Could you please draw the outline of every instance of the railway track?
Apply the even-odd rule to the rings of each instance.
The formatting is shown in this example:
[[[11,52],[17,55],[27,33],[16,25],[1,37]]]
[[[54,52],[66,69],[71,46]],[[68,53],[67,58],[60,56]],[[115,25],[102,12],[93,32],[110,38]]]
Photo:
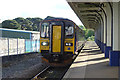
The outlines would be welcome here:
[[[39,80],[44,79],[39,76],[42,74],[50,68],[50,66],[49,66],[44,69],[39,73],[30,80]]]
[[[39,73],[34,77],[30,80],[50,80],[48,79],[53,80],[61,80],[64,75],[68,69],[70,65],[69,65],[65,67],[54,67],[48,66]],[[74,54],[73,62],[77,56],[78,56],[79,52],[75,55]]]
[[[34,77],[30,80],[45,80],[49,79],[47,80],[51,79],[54,80],[52,79],[57,80],[61,80],[64,75],[68,69],[69,67],[70,66],[64,67],[51,67],[49,66],[47,67],[39,73]]]
[[[54,67],[48,66],[39,73],[34,77],[30,80],[50,80],[48,79],[53,80],[61,80],[64,75],[68,69],[71,64],[65,67]],[[78,55],[81,50],[75,55],[74,54],[73,61],[74,61]]]

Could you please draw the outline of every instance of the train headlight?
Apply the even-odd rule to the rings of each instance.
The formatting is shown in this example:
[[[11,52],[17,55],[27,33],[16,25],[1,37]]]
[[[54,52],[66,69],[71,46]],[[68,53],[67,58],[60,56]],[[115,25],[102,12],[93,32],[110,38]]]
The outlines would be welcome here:
[[[64,44],[67,46],[69,46],[69,43]]]
[[[73,46],[73,43],[66,43],[65,46]]]
[[[48,46],[48,42],[42,42],[41,45],[44,46]]]

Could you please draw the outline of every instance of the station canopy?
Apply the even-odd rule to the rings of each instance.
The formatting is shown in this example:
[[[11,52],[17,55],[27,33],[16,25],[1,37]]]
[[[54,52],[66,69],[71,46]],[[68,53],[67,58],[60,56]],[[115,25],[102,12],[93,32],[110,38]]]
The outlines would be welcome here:
[[[94,0],[86,0],[88,1],[84,0],[67,0],[67,1],[70,6],[74,11],[85,27],[88,28],[95,29],[98,25],[98,24],[102,22],[102,12],[104,12],[104,9],[103,9],[105,6],[104,2],[105,4],[106,2],[105,1],[101,2],[99,2],[103,0],[98,0],[100,1],[96,0],[98,1]],[[94,2],[91,2],[92,1]]]

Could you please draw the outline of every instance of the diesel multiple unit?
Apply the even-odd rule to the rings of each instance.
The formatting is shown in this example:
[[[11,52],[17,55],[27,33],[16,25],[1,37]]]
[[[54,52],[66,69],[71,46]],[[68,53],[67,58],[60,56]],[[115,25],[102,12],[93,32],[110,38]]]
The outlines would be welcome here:
[[[49,62],[50,63],[56,63],[54,62],[61,63],[70,62],[70,59],[71,61],[74,54],[75,56],[75,52],[76,52],[81,49],[84,45],[85,40],[84,35],[84,31],[77,26],[74,22],[68,19],[59,18],[56,18],[52,19],[47,19],[42,21],[40,25],[40,52],[42,55],[44,60]]]

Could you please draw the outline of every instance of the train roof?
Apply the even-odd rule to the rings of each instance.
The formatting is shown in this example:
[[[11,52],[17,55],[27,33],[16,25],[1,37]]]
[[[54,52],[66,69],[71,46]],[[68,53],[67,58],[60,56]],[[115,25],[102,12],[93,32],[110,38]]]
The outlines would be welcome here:
[[[59,18],[46,18],[42,21],[70,21],[74,23],[75,24],[72,20],[65,18],[61,18],[57,17]],[[77,29],[79,29],[83,31],[82,29],[78,27]],[[77,26],[77,25],[76,24],[76,26]]]
[[[64,20],[70,21],[74,23],[72,20],[65,18],[47,18],[42,21],[62,21],[60,20],[66,21]]]
[[[72,22],[76,25],[76,29],[82,31],[83,34],[85,32],[79,27],[71,20],[66,18],[47,18],[45,19],[41,22],[48,21],[68,21]]]

